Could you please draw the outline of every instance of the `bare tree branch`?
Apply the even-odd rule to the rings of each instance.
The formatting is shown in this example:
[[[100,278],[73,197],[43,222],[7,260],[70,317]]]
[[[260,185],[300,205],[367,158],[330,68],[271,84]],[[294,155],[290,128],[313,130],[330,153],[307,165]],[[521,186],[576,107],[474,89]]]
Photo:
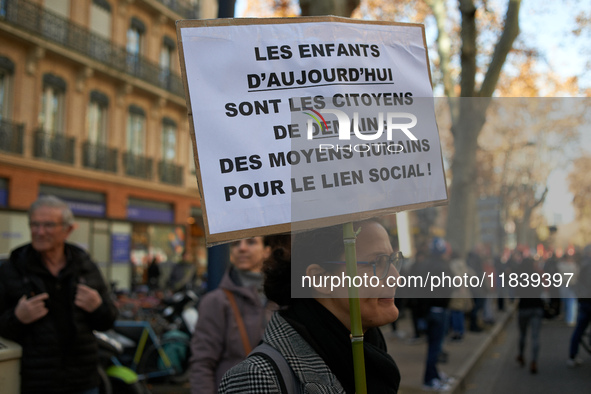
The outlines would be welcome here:
[[[454,83],[452,77],[450,68],[451,50],[451,40],[448,32],[445,26],[445,22],[447,21],[447,9],[445,0],[426,0],[427,5],[429,6],[435,18],[438,32],[437,41],[437,45],[439,60],[440,71],[442,74],[442,79],[444,90],[445,97],[455,97]]]
[[[531,208],[532,210],[544,202],[549,190],[547,186],[546,186],[544,191],[542,195],[539,199],[535,201]]]
[[[475,89],[476,61],[477,50],[476,45],[477,30],[476,29],[476,9],[473,0],[460,0],[459,8],[462,16],[461,25],[461,38],[462,42],[461,55],[461,73],[460,77],[461,97],[474,97]]]
[[[301,16],[310,16],[333,15],[337,16],[350,17],[352,13],[359,4],[361,0],[300,0]]]
[[[503,66],[507,56],[511,49],[514,41],[519,33],[519,13],[521,0],[510,0],[508,5],[503,32],[495,48],[491,62],[489,66],[479,93],[480,97],[491,97],[495,89]]]

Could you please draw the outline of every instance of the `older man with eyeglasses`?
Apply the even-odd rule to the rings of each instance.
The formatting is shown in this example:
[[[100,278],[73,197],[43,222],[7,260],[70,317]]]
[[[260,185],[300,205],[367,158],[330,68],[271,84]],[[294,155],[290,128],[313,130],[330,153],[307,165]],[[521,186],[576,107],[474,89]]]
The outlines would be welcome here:
[[[21,365],[21,393],[47,393],[98,394],[98,349],[92,330],[106,330],[112,327],[118,313],[109,296],[106,285],[98,268],[87,253],[75,245],[65,242],[74,228],[74,216],[65,202],[53,196],[43,196],[31,205],[29,212],[29,222],[31,233],[31,242],[12,251],[8,261],[0,267],[0,335],[19,343],[23,349]]]

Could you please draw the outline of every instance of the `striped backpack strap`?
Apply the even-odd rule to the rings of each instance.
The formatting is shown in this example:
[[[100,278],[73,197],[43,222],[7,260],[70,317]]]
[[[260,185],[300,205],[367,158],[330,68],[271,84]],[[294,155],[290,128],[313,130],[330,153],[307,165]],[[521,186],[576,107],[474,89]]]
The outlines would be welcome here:
[[[263,342],[254,348],[248,356],[256,355],[260,355],[269,361],[277,376],[280,384],[281,394],[302,394],[301,386],[293,370],[289,365],[283,355],[274,347],[264,342]]]

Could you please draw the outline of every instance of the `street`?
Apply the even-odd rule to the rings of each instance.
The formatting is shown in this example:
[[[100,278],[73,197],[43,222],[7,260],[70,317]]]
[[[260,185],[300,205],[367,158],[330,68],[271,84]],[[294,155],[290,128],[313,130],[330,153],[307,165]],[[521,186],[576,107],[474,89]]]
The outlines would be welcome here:
[[[538,363],[538,374],[532,375],[529,371],[529,361],[531,354],[526,344],[526,366],[521,368],[516,361],[518,345],[518,330],[515,315],[497,338],[474,371],[467,379],[464,394],[513,393],[525,394],[534,393],[591,393],[591,356],[581,348],[578,355],[585,361],[582,365],[576,368],[567,368],[566,363],[570,338],[573,328],[568,326],[562,321],[543,321],[540,344],[540,351]]]

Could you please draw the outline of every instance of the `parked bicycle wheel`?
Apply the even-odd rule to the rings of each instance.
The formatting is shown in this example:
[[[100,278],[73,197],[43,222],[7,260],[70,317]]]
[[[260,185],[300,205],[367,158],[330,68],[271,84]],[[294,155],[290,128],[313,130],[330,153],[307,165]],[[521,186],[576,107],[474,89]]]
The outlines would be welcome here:
[[[100,380],[99,387],[99,393],[102,394],[113,394],[113,391],[109,376],[106,374],[105,370],[101,367],[98,368]]]
[[[151,394],[151,393],[142,382],[137,381],[133,382],[127,382],[115,376],[111,376],[101,367],[99,367],[99,377],[100,375],[99,390],[99,394]]]
[[[188,381],[188,372],[190,353],[190,337],[186,334],[177,330],[173,330],[164,334],[159,346],[152,345],[144,352],[137,369],[139,376],[145,376],[146,380],[154,382],[155,381],[169,380],[175,383],[182,383]]]
[[[113,393],[122,394],[150,394],[150,392],[141,382],[137,382],[130,384],[120,381],[113,380],[112,383]]]

